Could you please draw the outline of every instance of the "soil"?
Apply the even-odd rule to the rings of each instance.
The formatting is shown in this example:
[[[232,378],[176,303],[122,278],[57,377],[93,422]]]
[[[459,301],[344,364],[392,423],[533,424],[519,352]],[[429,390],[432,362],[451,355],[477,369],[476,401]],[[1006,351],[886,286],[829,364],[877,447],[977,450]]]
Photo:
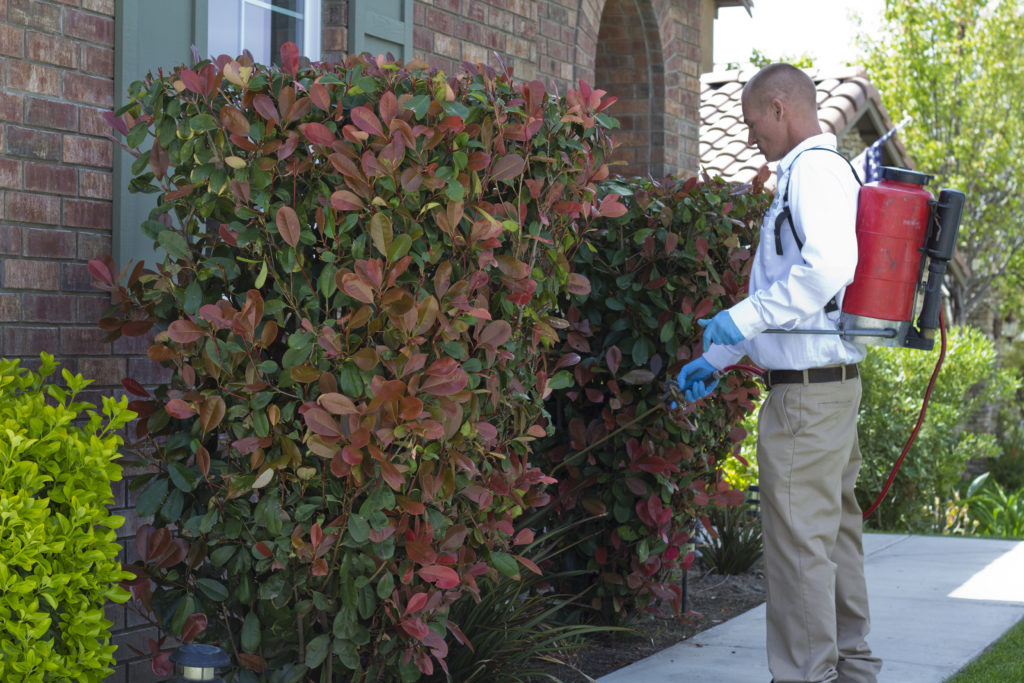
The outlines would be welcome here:
[[[691,570],[687,576],[685,613],[677,616],[666,605],[659,605],[660,614],[646,614],[624,625],[636,632],[621,632],[597,637],[568,660],[568,664],[560,666],[553,665],[545,672],[565,683],[591,683],[595,679],[649,656],[723,622],[761,604],[765,599],[765,582],[762,569],[758,566],[745,573],[736,575],[722,575]]]

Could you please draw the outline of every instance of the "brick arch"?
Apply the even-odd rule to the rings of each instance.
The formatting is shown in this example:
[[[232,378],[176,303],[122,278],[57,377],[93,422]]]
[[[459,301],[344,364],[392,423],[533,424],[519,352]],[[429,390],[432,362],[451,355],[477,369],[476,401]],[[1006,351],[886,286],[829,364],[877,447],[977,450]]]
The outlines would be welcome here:
[[[621,127],[614,135],[620,146],[615,153],[614,160],[624,162],[616,170],[623,175],[650,175],[659,178],[665,175],[665,57],[655,8],[651,0],[606,0],[601,14],[595,50],[594,85],[619,98],[610,112],[619,120]]]
[[[632,151],[647,165],[640,172],[656,176],[664,174],[686,175],[694,173],[698,166],[699,93],[701,12],[704,4],[698,0],[577,0],[567,16],[573,27],[574,54],[571,74],[572,84],[581,79],[621,98],[608,112],[617,118],[640,113],[625,111],[629,107],[643,109],[633,92],[626,94],[603,68],[600,74],[597,65],[603,39],[601,32],[622,19],[611,20],[612,15],[631,17],[632,36],[641,45],[648,64],[646,111],[652,123],[646,130],[646,141]],[[540,0],[543,6],[564,8],[566,0]],[[635,132],[622,131],[615,137],[634,136]],[[632,103],[622,101],[624,94],[635,99]]]

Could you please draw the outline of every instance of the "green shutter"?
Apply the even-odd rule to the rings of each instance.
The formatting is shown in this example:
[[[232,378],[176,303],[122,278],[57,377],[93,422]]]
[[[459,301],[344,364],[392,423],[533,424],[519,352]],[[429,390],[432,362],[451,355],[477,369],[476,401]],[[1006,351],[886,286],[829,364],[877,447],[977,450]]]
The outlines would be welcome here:
[[[350,18],[350,51],[355,54],[368,52],[374,55],[390,53],[403,62],[413,58],[413,0],[349,0]]]
[[[130,84],[160,67],[166,70],[180,64],[192,64],[191,46],[195,45],[201,54],[205,54],[207,42],[207,0],[117,0],[116,9],[115,82],[115,109],[125,104]],[[113,255],[119,268],[124,268],[129,262],[144,260],[150,268],[163,257],[158,255],[151,240],[142,233],[140,226],[156,203],[156,194],[132,194],[127,191],[133,157],[118,147],[114,159],[113,206]]]

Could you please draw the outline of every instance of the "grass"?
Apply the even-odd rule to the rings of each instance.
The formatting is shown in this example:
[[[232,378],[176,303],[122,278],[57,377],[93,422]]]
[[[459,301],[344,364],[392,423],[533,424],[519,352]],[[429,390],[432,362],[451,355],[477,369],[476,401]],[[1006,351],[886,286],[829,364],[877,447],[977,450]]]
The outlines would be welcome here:
[[[1024,658],[1021,654],[1024,650],[1024,619],[1022,619],[994,644],[956,675],[946,681],[946,683],[1007,683],[1011,681],[1024,681]]]

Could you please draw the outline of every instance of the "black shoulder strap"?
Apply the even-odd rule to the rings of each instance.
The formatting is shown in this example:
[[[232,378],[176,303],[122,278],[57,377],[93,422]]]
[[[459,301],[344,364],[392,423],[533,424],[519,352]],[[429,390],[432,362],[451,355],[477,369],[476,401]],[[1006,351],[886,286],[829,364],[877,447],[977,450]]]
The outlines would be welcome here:
[[[783,222],[788,221],[790,226],[791,232],[799,250],[802,250],[803,242],[797,234],[788,201],[790,183],[787,179],[786,187],[783,198],[783,207],[776,219],[774,229],[775,246],[778,256],[783,254],[781,231]],[[815,150],[821,150],[830,152],[839,156],[847,163],[859,185],[864,186],[857,171],[846,157],[836,150],[828,147],[812,147],[800,152],[794,159],[790,167],[792,169],[801,155],[808,151]],[[826,314],[838,310],[838,305],[834,297],[825,306]]]

